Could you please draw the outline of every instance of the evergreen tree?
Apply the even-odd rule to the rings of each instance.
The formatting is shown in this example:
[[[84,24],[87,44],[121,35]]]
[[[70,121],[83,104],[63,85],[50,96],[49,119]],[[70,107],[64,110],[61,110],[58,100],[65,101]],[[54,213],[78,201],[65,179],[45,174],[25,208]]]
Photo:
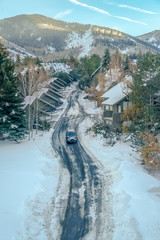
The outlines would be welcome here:
[[[23,109],[22,108],[22,99],[18,90],[18,85],[19,85],[17,77],[15,76],[14,69],[14,64],[10,58],[8,53],[2,44],[0,42],[0,133],[1,139],[3,139],[3,135],[4,133],[8,133],[8,137],[12,140],[16,140],[17,141],[23,138],[24,138],[26,131],[25,118],[25,114]]]
[[[69,76],[74,80],[72,81],[78,81],[80,79],[81,75],[81,74],[78,68],[74,68],[71,72],[70,70]]]
[[[78,85],[81,90],[83,90],[90,87],[90,86],[92,79],[88,74],[81,76],[80,80],[79,81]]]
[[[56,77],[61,79],[66,82],[67,85],[69,85],[71,81],[69,78],[70,77],[68,73],[64,72],[57,72],[59,73],[55,74]]]
[[[124,64],[124,71],[126,72],[130,72],[130,61],[128,56],[126,56]]]
[[[159,117],[160,105],[160,99],[159,95],[160,91],[160,70],[158,66],[158,58],[150,53],[148,53],[145,55],[140,57],[137,64],[138,68],[135,74],[133,74],[133,81],[131,85],[130,86],[131,89],[130,100],[133,104],[133,106],[137,106],[140,110],[137,116],[136,122],[135,120],[134,122],[134,126],[135,130],[139,130],[139,131],[143,132],[147,130],[152,132],[159,128],[160,121]]]
[[[39,57],[36,57],[34,61],[36,62],[34,63],[40,67],[41,65],[41,59],[40,61]]]
[[[88,57],[86,56],[80,59],[80,66],[78,67],[79,79],[79,84],[78,84],[80,88],[81,89],[83,90],[89,87],[92,81],[92,75],[100,65],[101,61],[101,59],[98,55],[94,54],[92,56]]]
[[[99,56],[95,54],[91,55],[93,56],[88,57],[86,56],[80,59],[80,69],[83,73],[84,74],[91,76],[96,69],[100,66],[101,60]]]
[[[139,54],[138,58],[137,67],[137,71],[133,75],[133,81],[130,86],[131,92],[129,98],[133,105],[126,108],[123,116],[123,120],[131,120],[131,124],[127,126],[127,130],[131,133],[131,137],[132,145],[135,149],[140,150],[142,157],[144,163],[150,166],[160,167],[159,147],[159,143],[155,137],[160,131],[160,78],[160,70],[159,65],[160,61],[160,57],[156,56],[151,53],[144,54],[146,55]]]
[[[20,67],[21,63],[20,56],[19,53],[16,57],[16,64],[15,62],[16,66]]]
[[[110,61],[111,61],[110,53],[108,49],[108,47],[105,51],[105,53],[102,60],[102,68],[106,68],[106,70],[109,70]]]

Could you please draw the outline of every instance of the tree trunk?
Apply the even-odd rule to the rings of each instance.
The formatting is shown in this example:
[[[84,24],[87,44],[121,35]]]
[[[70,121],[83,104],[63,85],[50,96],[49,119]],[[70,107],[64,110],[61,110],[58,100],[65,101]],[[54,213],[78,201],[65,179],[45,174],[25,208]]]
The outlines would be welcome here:
[[[38,97],[37,95],[36,102],[36,135],[38,132],[38,123],[39,125],[38,116],[38,107],[39,109],[38,101]]]
[[[29,142],[31,138],[31,115],[30,104],[29,102],[28,113],[28,124],[29,138]]]

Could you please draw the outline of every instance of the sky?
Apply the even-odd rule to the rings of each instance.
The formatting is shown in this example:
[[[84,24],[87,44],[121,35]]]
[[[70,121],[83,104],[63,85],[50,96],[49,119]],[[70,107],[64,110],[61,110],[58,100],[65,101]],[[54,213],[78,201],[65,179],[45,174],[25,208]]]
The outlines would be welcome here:
[[[22,14],[42,14],[42,15],[60,20],[71,22],[77,22],[85,24],[92,24],[107,27],[118,30],[131,35],[136,36],[140,35],[156,30],[160,30],[160,0],[94,0],[13,0],[0,0],[0,19],[7,18]]]

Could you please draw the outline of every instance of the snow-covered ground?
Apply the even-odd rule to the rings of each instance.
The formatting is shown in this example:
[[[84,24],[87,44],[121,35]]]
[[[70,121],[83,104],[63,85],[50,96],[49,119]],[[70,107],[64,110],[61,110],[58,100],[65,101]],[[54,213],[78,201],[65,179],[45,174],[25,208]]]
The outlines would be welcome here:
[[[58,219],[59,211],[62,211],[60,195],[67,199],[67,193],[69,177],[67,170],[62,168],[57,155],[54,151],[51,144],[51,137],[53,130],[52,128],[50,132],[35,134],[31,141],[26,140],[19,144],[6,141],[0,143],[0,239],[5,240],[51,240],[58,239]],[[87,152],[93,156],[99,167],[99,170],[103,179],[103,204],[102,208],[103,216],[102,222],[103,230],[101,240],[160,240],[160,181],[148,174],[140,164],[138,153],[133,152],[129,144],[120,141],[113,146],[107,146],[105,140],[100,135],[96,137],[90,133],[86,133],[87,129],[92,126],[94,122],[101,119],[102,110],[96,107],[95,103],[83,98],[84,94],[79,97],[80,102],[84,107],[87,118],[80,124],[79,131],[79,138]],[[94,228],[85,239],[88,240],[95,240]],[[64,109],[59,113],[58,118],[62,114],[67,104],[64,100]],[[66,97],[73,88],[73,87],[66,89]],[[93,209],[92,216],[95,214]]]
[[[113,146],[107,146],[106,142],[100,135],[96,137],[90,133],[86,133],[86,130],[92,126],[97,118],[93,116],[93,111],[92,113],[92,117],[88,117],[80,124],[79,133],[80,140],[87,152],[94,156],[100,169],[102,175],[104,179],[103,193],[104,195],[103,208],[104,226],[105,224],[103,239],[108,240],[114,239],[112,240],[160,240],[160,180],[157,179],[148,174],[140,164],[140,157],[138,153],[133,152],[129,144],[122,141],[120,141]],[[82,94],[79,99],[80,103],[84,106],[84,108],[88,113],[88,110],[95,108],[95,102],[92,103],[84,99]],[[87,240],[91,239],[89,235]],[[98,117],[100,112],[98,111]]]
[[[30,142],[28,138],[19,144],[11,142],[5,140],[0,142],[0,220],[0,239],[7,240],[26,240],[30,239],[35,240],[51,240],[56,239],[59,229],[57,224],[58,220],[58,212],[60,208],[60,202],[59,197],[61,192],[64,194],[67,189],[69,176],[67,170],[61,168],[58,155],[53,151],[51,137],[53,132],[53,128],[48,132],[44,132],[38,131],[38,135],[34,132]],[[71,91],[75,89],[76,83],[65,89],[63,94],[65,98],[61,107],[54,115],[54,120],[57,121],[63,113],[67,105],[67,99]],[[62,182],[63,180],[63,184],[59,184]]]
[[[56,195],[56,187],[58,183],[59,173],[59,165],[58,160],[51,146],[51,133],[42,133],[33,136],[35,137],[30,141],[24,141],[23,143],[17,144],[5,141],[0,144],[0,184],[0,233],[1,239],[7,240],[18,239],[27,239],[34,236],[36,240],[38,235],[42,237],[41,239],[46,239],[44,229],[49,216],[47,216],[49,208],[52,206],[52,196]]]

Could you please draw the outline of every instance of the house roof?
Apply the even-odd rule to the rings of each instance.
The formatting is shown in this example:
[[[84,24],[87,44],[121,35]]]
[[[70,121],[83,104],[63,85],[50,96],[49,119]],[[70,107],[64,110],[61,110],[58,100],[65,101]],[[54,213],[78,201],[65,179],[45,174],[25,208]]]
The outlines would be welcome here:
[[[107,100],[105,100],[102,104],[114,105],[115,104],[121,100],[126,97],[126,93],[124,92],[124,88],[122,87],[124,87],[123,83],[119,83],[112,88],[102,95],[102,98],[107,98]]]

